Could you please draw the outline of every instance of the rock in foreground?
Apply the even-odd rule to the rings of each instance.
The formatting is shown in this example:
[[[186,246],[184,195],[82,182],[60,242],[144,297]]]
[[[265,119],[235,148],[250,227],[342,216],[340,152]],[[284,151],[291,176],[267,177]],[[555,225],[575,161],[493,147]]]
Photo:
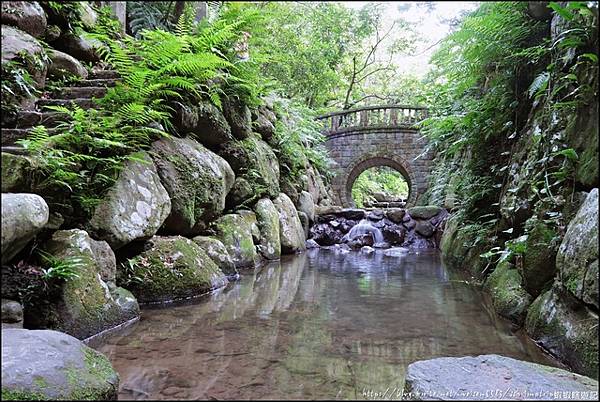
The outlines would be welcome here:
[[[90,348],[72,336],[57,331],[45,330],[3,329],[2,333],[2,400],[117,400],[119,378],[106,357]]]
[[[439,358],[415,362],[408,366],[404,389],[405,398],[415,400],[562,400],[568,399],[577,400],[598,400],[598,382],[590,378],[556,368],[518,360],[498,355],[480,355],[482,356],[457,358],[449,357]]]

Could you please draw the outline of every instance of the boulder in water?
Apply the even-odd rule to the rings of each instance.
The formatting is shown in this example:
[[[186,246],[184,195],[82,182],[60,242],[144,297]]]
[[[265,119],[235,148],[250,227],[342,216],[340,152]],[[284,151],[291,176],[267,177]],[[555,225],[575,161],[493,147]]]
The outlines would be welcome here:
[[[402,247],[395,247],[384,251],[384,255],[387,256],[394,257],[398,257],[406,255],[409,251],[409,249]]]
[[[318,243],[313,239],[308,239],[305,244],[307,249],[311,249],[318,248],[320,247]]]

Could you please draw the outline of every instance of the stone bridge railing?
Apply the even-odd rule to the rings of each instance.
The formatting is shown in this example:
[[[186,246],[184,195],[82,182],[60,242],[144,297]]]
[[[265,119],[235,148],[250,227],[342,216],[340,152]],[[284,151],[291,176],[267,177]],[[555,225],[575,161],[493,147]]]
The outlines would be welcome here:
[[[317,117],[317,120],[324,121],[324,134],[328,135],[364,129],[377,128],[413,128],[415,124],[427,118],[427,108],[415,106],[391,105],[384,105],[380,106],[371,106],[335,112]]]

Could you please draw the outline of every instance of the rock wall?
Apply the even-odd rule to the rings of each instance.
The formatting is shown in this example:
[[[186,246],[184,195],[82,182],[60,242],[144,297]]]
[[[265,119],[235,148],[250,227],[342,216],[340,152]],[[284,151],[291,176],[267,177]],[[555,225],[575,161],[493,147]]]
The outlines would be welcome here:
[[[552,54],[550,61],[560,66],[559,76],[572,70],[578,82],[564,90],[568,92],[584,87],[591,91],[571,108],[555,107],[564,94],[530,102],[522,100],[518,115],[527,116],[527,121],[511,139],[496,142],[494,155],[490,156],[489,150],[472,147],[461,154],[436,160],[429,192],[429,202],[444,206],[452,211],[441,242],[441,249],[447,263],[471,272],[491,295],[495,310],[521,327],[542,347],[579,373],[597,378],[598,374],[598,168],[598,64],[577,64],[578,55],[585,52],[598,53],[597,22],[590,32],[592,45],[576,50],[560,50]],[[457,200],[457,192],[464,198],[468,195],[464,179],[480,158],[493,158],[487,168],[505,166],[499,184],[489,183],[486,195],[470,210],[460,206]],[[556,13],[546,21],[551,41],[557,41],[569,28],[569,23]],[[525,88],[536,77],[530,73]],[[567,180],[555,180],[563,174]],[[537,70],[544,71],[545,65],[540,65]]]

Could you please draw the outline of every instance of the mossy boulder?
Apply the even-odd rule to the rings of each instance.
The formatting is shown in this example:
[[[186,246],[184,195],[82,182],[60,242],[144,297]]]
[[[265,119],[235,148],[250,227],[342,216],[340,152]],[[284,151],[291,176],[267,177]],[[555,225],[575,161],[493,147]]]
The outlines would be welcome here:
[[[1,23],[16,27],[34,37],[39,38],[45,31],[47,24],[47,20],[44,11],[37,1],[1,1]]]
[[[257,199],[264,196],[275,197],[279,194],[279,183],[280,175],[278,159],[269,145],[256,136],[253,135],[242,141],[233,141],[226,144],[220,152],[220,154],[230,165],[238,177],[242,177],[251,185],[253,196]]]
[[[432,218],[441,212],[443,208],[436,206],[415,206],[407,210],[408,214],[414,219],[422,219],[424,220]]]
[[[267,198],[263,198],[256,202],[254,210],[256,214],[258,227],[260,231],[260,244],[258,248],[263,257],[270,260],[279,259],[281,254],[280,232],[279,221],[279,213],[272,201]]]
[[[257,216],[253,211],[242,209],[235,211],[235,213],[241,215],[245,219],[247,224],[250,225],[253,241],[255,245],[260,243],[260,232],[257,221]]]
[[[162,184],[153,161],[145,151],[137,156],[139,160],[129,160],[122,170],[117,180],[97,207],[88,225],[90,233],[97,238],[105,240],[110,244],[112,248],[117,249],[135,240],[143,240],[152,237],[163,224],[171,212],[171,201],[166,189]]]
[[[250,110],[241,100],[230,97],[223,101],[223,113],[231,128],[231,131],[234,137],[240,139],[246,139],[252,132],[252,127],[251,114]]]
[[[555,260],[558,247],[558,243],[559,235],[554,227],[534,217],[525,224],[530,227],[525,245],[521,267],[524,285],[528,292],[535,296],[539,295],[542,291],[549,288],[553,280],[556,271]]]
[[[4,69],[6,63],[19,61],[23,62],[27,70],[35,82],[38,88],[44,87],[47,70],[47,64],[46,53],[41,43],[32,36],[16,28],[2,24],[1,29],[1,38],[2,42],[1,53],[1,63]]]
[[[599,322],[597,314],[579,303],[558,283],[552,289],[547,291],[534,300],[528,311],[525,323],[525,328],[528,334],[540,345],[562,361],[568,364],[574,371],[598,379],[598,326]]]
[[[180,236],[165,237],[155,236],[146,242],[144,251],[137,256],[130,260],[123,278],[124,285],[136,296],[140,303],[153,303],[184,299],[201,295],[226,285],[228,280],[215,263],[203,250],[203,249],[191,240]]]
[[[258,259],[252,233],[252,223],[248,220],[238,214],[228,214],[223,216],[211,223],[211,227],[215,232],[218,239],[224,244],[236,267],[241,268],[253,267],[257,263]]]
[[[532,300],[531,296],[526,292],[522,285],[522,278],[519,272],[514,265],[506,261],[498,263],[498,264],[493,272],[487,278],[484,285],[485,289],[490,293],[495,311],[499,314],[510,319],[520,325],[524,321],[527,310]]]
[[[43,250],[61,261],[72,261],[77,258],[79,262],[74,268],[77,276],[60,282],[56,300],[51,300],[47,303],[41,302],[25,309],[26,321],[29,327],[44,328],[49,328],[61,331],[80,339],[86,338],[134,318],[139,314],[130,310],[124,310],[115,301],[106,282],[101,279],[102,271],[106,269],[102,264],[110,264],[110,260],[114,261],[114,257],[107,259],[105,253],[110,252],[105,242],[99,242],[91,239],[85,231],[77,229],[56,231],[52,236],[43,246]],[[99,245],[95,243],[104,243]]]
[[[460,220],[455,216],[450,217],[447,222],[440,242],[440,248],[445,261],[451,266],[460,269],[465,269],[479,279],[483,279],[483,271],[486,266],[486,261],[479,256],[488,250],[492,247],[484,242],[474,245],[476,235],[472,232],[464,229]]]
[[[209,102],[202,102],[197,105],[191,105],[178,102],[173,102],[173,108],[175,109],[174,120],[174,124],[181,135],[188,135],[199,142],[208,147],[214,147],[219,146],[234,139],[231,133],[231,128],[222,113],[216,106]]]
[[[171,212],[163,224],[164,233],[180,235],[199,235],[206,227],[208,222],[219,216],[225,207],[225,199],[234,182],[234,174],[226,161],[191,138],[172,138],[160,139],[152,144],[152,152],[159,176],[171,199]]]
[[[299,193],[297,205],[297,210],[305,213],[310,221],[313,222],[315,217],[315,204],[312,196],[308,191],[303,191]]]
[[[48,76],[57,79],[62,79],[74,77],[82,79],[86,79],[88,75],[87,69],[75,58],[63,52],[51,49],[47,51],[50,61],[48,69]]]
[[[119,376],[105,356],[89,347],[72,336],[60,332],[48,330],[2,329],[2,400],[117,400]]]
[[[32,240],[36,235],[47,224],[49,217],[49,210],[48,206],[42,197],[34,194],[12,193],[1,194],[1,214],[2,218],[1,227],[1,243],[2,253],[1,260],[2,264],[8,262]]]
[[[222,242],[214,237],[210,236],[196,236],[191,240],[195,243],[211,258],[223,273],[229,276],[238,274],[236,267],[226,248]]]
[[[34,169],[34,162],[31,157],[3,152],[1,154],[1,193],[18,192],[31,191],[32,174]]]
[[[565,235],[559,248],[555,261],[559,271],[559,277],[565,287],[577,298],[598,308],[599,307],[598,278],[598,189],[594,188],[587,196],[576,215],[569,224]]]
[[[255,194],[253,186],[243,177],[236,177],[232,188],[228,194],[226,198],[226,207],[229,208],[234,209],[235,207],[251,203],[257,196],[257,194]]]
[[[258,108],[258,110],[252,112],[252,127],[256,132],[260,134],[263,140],[267,141],[271,140],[275,133],[275,127],[276,117],[273,112],[266,107],[262,106]]]
[[[279,214],[280,241],[282,254],[290,254],[305,250],[305,239],[306,241],[304,230],[296,209],[290,198],[282,192],[273,202]]]

